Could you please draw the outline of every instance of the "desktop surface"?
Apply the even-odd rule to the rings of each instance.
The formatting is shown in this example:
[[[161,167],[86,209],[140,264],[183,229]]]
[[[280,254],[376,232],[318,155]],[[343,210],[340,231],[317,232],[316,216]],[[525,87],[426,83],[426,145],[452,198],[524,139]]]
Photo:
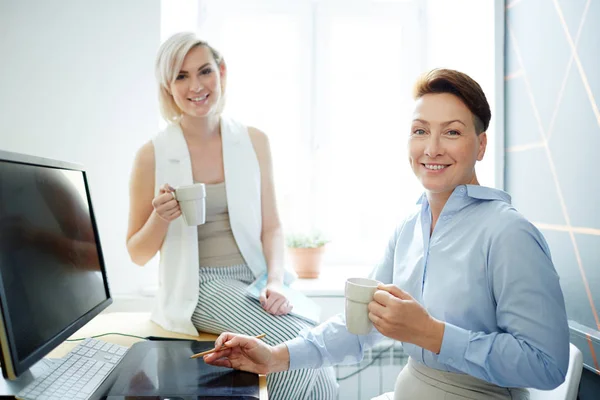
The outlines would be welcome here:
[[[247,399],[259,400],[259,382],[256,374],[207,365],[201,358],[194,359],[190,358],[193,354],[213,348],[214,341],[146,341],[134,344],[112,373],[116,375],[116,379],[106,396],[107,400],[158,398],[183,399]]]

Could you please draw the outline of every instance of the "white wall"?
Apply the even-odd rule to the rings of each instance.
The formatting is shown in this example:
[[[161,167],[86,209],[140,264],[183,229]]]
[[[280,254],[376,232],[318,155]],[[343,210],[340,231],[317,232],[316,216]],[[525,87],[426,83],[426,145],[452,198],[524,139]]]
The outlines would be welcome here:
[[[88,169],[94,206],[112,293],[136,293],[157,275],[156,265],[144,268],[137,267],[129,259],[125,245],[128,210],[128,180],[135,151],[158,130],[158,107],[153,69],[154,57],[160,41],[160,0],[63,0],[55,1],[33,0],[1,0],[0,6],[0,149],[80,163]]]

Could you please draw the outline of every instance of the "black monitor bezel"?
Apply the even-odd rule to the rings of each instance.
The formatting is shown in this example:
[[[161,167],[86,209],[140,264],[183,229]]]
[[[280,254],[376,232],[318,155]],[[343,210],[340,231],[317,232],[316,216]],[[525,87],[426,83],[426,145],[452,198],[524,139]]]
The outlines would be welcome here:
[[[0,273],[0,353],[0,364],[3,376],[7,379],[13,380],[17,378],[59,345],[110,305],[113,301],[110,292],[98,228],[92,203],[91,191],[88,182],[87,172],[83,166],[78,164],[34,156],[0,150],[0,161],[4,161],[42,167],[77,171],[82,172],[84,181],[91,220],[97,246],[100,266],[107,298],[58,333],[22,360],[18,360],[12,325],[7,317],[8,311],[2,278]]]

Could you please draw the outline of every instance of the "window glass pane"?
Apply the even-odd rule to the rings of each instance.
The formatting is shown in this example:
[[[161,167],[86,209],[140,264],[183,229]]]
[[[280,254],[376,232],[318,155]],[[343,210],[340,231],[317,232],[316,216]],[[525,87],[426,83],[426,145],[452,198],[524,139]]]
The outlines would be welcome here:
[[[305,173],[308,153],[307,138],[310,133],[310,121],[311,43],[311,10],[309,3],[287,5],[269,1],[255,2],[252,9],[230,2],[209,2],[208,17],[212,25],[209,33],[218,49],[222,52],[227,66],[227,96],[225,113],[249,126],[253,126],[265,132],[270,140],[273,160],[275,184],[280,214],[286,228],[291,229],[304,223],[307,219],[307,200],[309,196],[309,175]]]
[[[317,88],[326,102],[319,120],[324,121],[322,129],[317,131],[325,144],[319,158],[317,224],[322,224],[333,240],[327,253],[329,263],[370,264],[379,258],[389,236],[398,222],[414,205],[421,191],[409,167],[406,148],[409,131],[408,112],[413,108],[407,81],[414,78],[402,75],[405,64],[419,62],[403,49],[404,35],[402,21],[375,13],[355,14],[344,13],[340,11],[323,18],[321,34],[327,38],[327,46],[322,48],[317,58],[322,65],[319,71],[323,71],[322,86]]]
[[[202,1],[201,35],[223,53],[228,69],[226,114],[265,131],[270,138],[273,157],[275,181],[281,217],[286,232],[320,229],[333,240],[325,256],[328,263],[370,264],[378,257],[395,225],[414,203],[420,190],[409,169],[406,154],[408,131],[407,114],[411,109],[410,86],[414,79],[414,70],[421,71],[421,60],[415,51],[418,41],[415,36],[416,9],[411,1],[391,4],[367,1],[303,0],[284,2],[273,0],[240,1],[236,0]]]

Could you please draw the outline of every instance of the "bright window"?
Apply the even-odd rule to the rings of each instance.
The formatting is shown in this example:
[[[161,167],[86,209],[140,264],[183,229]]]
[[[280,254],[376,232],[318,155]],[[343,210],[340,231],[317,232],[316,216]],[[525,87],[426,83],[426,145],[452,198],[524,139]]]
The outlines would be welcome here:
[[[422,189],[408,166],[406,146],[409,132],[409,113],[412,109],[411,88],[416,76],[430,66],[452,66],[452,53],[435,59],[436,65],[427,62],[428,50],[443,38],[462,48],[468,45],[468,37],[453,37],[458,31],[439,24],[445,18],[440,14],[432,25],[426,18],[435,17],[437,8],[425,9],[422,1],[328,0],[179,0],[174,3],[163,0],[163,15],[175,15],[187,7],[186,17],[179,20],[171,18],[170,26],[163,20],[163,39],[175,31],[194,30],[223,53],[228,69],[226,114],[266,132],[271,140],[279,209],[286,232],[321,229],[332,241],[326,254],[327,264],[371,264],[379,258],[395,225],[415,204]],[[467,57],[471,52],[464,51],[460,59],[465,65],[471,65]],[[459,16],[462,3],[453,3]],[[453,18],[452,26],[464,23]],[[485,70],[493,78],[493,71]]]
[[[199,33],[223,53],[228,69],[226,113],[266,132],[270,137],[274,161],[276,186],[280,212],[286,232],[316,229],[323,231],[332,241],[326,254],[328,264],[369,264],[379,258],[389,235],[400,218],[414,203],[420,191],[406,162],[406,141],[408,126],[406,111],[410,110],[410,86],[424,65],[419,49],[415,23],[418,14],[415,2],[338,1],[334,0],[284,2],[275,0],[248,1],[226,0],[203,1]]]

